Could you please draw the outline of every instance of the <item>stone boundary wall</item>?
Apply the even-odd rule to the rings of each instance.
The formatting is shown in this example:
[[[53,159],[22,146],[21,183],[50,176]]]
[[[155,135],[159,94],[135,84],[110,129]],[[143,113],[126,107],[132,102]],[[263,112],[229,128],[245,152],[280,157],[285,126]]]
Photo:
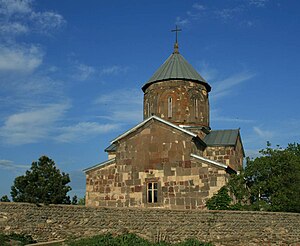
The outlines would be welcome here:
[[[176,242],[181,241],[187,238],[196,238],[201,241],[212,242],[216,245],[226,245],[230,246],[235,245],[287,245],[300,246],[300,214],[288,213],[251,212],[237,211],[210,211],[188,210],[147,209],[135,208],[108,208],[102,207],[94,208],[81,206],[61,205],[37,206],[33,204],[17,203],[8,203],[0,202],[0,232],[8,234],[12,232],[30,234],[34,238],[40,242],[51,240],[65,239],[71,237],[77,237],[88,236],[110,232],[116,234],[127,232],[131,232],[153,241],[164,240],[171,242]]]

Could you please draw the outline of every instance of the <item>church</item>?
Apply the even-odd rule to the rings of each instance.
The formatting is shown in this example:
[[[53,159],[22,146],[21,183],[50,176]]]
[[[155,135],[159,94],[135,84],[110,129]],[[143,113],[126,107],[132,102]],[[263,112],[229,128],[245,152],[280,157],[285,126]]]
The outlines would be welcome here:
[[[131,207],[181,209],[205,209],[205,204],[208,198],[212,197],[220,188],[226,184],[231,174],[237,173],[242,167],[244,155],[244,151],[239,129],[221,130],[211,130],[210,122],[209,94],[211,90],[211,86],[185,59],[179,52],[176,32],[176,40],[173,53],[166,60],[143,86],[142,90],[144,94],[143,115],[144,120],[111,141],[110,145],[104,150],[108,155],[107,160],[103,162],[85,169],[86,179],[86,206]]]

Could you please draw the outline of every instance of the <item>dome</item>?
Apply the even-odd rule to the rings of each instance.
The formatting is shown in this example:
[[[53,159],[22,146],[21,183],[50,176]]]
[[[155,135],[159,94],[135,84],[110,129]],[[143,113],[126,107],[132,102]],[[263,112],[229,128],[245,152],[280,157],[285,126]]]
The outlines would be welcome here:
[[[146,89],[152,84],[157,82],[177,79],[196,82],[197,83],[203,84],[206,88],[208,92],[212,89],[211,88],[210,86],[205,80],[185,59],[178,51],[178,50],[175,45],[175,50],[169,57],[158,69],[153,75],[144,85],[141,89],[145,92]]]

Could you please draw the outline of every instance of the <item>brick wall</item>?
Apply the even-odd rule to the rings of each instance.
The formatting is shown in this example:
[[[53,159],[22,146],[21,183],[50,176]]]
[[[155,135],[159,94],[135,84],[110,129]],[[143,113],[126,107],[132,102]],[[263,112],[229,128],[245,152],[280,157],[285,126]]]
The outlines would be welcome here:
[[[175,242],[193,237],[203,241],[210,241],[217,245],[295,245],[300,245],[300,214],[284,213],[250,212],[218,211],[180,210],[154,209],[120,208],[103,208],[105,207],[91,208],[79,206],[54,205],[38,207],[32,204],[12,203],[0,203],[0,231],[7,233],[13,232],[30,234],[39,241],[44,241],[58,239],[64,239],[72,236],[81,237],[110,232],[114,234],[121,233],[129,231],[153,241],[159,238],[163,238],[171,242]]]

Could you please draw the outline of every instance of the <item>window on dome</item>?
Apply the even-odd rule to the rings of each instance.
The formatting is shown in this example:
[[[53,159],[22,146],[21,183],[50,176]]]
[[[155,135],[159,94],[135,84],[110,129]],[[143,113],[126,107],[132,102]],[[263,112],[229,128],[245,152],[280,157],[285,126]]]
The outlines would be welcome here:
[[[147,117],[150,117],[150,103],[148,101],[147,106]]]
[[[171,118],[172,116],[172,97],[169,97],[168,100],[168,117]]]
[[[195,114],[195,118],[198,118],[199,116],[198,100],[196,97],[194,100],[194,106]]]

